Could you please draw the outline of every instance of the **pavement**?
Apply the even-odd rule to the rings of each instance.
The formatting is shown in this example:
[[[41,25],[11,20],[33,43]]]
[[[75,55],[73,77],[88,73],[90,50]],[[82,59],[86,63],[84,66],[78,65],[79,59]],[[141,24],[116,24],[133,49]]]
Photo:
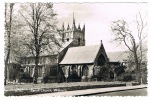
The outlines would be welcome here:
[[[139,85],[135,86],[128,86],[116,87],[102,88],[89,89],[83,90],[68,91],[61,92],[47,93],[42,94],[28,95],[29,96],[84,96],[92,94],[105,93],[119,91],[134,90],[136,89],[147,88],[147,85]]]

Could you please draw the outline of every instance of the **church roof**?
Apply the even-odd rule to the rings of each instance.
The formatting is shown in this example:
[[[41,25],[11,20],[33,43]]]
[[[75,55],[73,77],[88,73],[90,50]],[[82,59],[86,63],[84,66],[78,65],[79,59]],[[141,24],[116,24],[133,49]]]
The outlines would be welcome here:
[[[78,64],[89,63],[93,63],[98,53],[101,46],[102,45],[94,45],[92,46],[85,46],[75,47],[69,48],[64,58],[60,63],[61,64]]]
[[[107,55],[109,59],[109,62],[119,62],[117,61],[122,62],[125,60],[128,60],[129,54],[129,52],[127,51],[120,51],[116,52],[108,52]]]

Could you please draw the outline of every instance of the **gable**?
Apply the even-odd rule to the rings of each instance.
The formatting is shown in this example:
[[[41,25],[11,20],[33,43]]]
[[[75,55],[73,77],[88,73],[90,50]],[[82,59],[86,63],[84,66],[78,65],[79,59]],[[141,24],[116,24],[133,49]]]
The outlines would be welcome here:
[[[108,61],[108,57],[106,53],[105,49],[102,43],[101,42],[101,46],[97,56],[95,60],[95,63],[93,64],[98,65],[98,60],[101,55],[105,56],[104,57],[105,63],[109,62]]]

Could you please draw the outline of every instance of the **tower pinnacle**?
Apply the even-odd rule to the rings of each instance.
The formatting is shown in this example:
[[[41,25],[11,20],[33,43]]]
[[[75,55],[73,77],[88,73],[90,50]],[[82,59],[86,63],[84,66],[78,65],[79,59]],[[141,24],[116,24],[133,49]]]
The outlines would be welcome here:
[[[69,24],[68,22],[67,30],[71,29],[70,28]]]
[[[79,22],[78,29],[79,30],[81,30],[80,25],[80,24]]]
[[[85,25],[84,23],[82,31],[85,31]]]

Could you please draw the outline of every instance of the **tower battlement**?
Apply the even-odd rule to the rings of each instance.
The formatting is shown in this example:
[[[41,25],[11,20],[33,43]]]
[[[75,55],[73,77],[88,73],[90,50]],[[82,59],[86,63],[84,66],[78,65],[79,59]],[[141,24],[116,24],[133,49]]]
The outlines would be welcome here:
[[[73,22],[71,27],[69,24],[69,22],[66,28],[65,27],[63,22],[61,30],[62,32],[62,40],[63,42],[67,42],[71,40],[75,43],[73,43],[75,47],[76,46],[85,46],[85,23],[81,29],[80,22],[77,28],[77,25],[76,27],[74,15],[73,13]]]

